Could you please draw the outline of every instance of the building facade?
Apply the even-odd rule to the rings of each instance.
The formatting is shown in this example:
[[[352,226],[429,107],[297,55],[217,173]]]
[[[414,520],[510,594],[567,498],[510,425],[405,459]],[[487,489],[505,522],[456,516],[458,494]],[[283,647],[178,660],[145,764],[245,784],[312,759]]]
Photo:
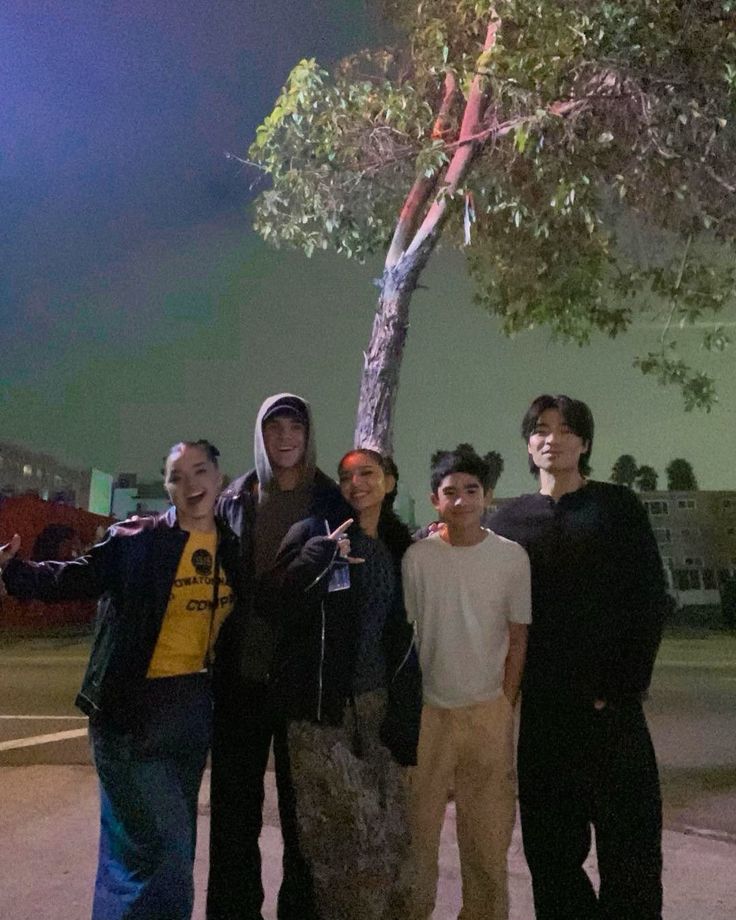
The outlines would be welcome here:
[[[0,441],[0,495],[7,497],[29,494],[36,495],[43,499],[86,509],[89,507],[92,471],[74,469],[63,464],[50,455],[34,451],[12,443]]]
[[[669,589],[677,607],[670,618],[671,622],[691,625],[720,626],[728,618],[720,613],[727,598],[736,594],[736,491],[700,491],[649,491],[637,493],[649,517],[661,554]],[[488,515],[497,507],[510,499],[494,499]]]
[[[736,576],[736,491],[699,491],[683,492],[658,491],[640,493],[640,498],[647,512],[660,549],[671,592],[679,607],[697,607],[720,606],[724,587]]]

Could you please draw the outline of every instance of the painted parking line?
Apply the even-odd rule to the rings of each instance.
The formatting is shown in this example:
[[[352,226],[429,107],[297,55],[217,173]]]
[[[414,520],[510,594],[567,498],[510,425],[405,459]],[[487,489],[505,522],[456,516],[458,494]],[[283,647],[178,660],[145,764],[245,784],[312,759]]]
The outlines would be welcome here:
[[[708,660],[678,659],[672,658],[658,658],[656,662],[656,667],[666,667],[696,669],[726,669],[736,667],[736,659],[732,658]]]
[[[72,721],[86,721],[88,716],[66,715],[19,715],[14,714],[10,715],[0,715],[0,720],[7,720],[30,721],[36,720],[41,721],[51,721],[55,720]]]
[[[53,665],[57,666],[76,665],[85,665],[89,660],[89,655],[83,656],[47,656],[36,655],[32,656],[0,656],[0,660],[3,665]]]
[[[724,831],[720,831],[686,825],[682,833],[688,835],[695,836],[732,843],[736,843],[736,834]]]
[[[87,728],[82,729],[76,729],[8,741],[0,743],[0,752],[51,743],[83,737],[87,736]]]

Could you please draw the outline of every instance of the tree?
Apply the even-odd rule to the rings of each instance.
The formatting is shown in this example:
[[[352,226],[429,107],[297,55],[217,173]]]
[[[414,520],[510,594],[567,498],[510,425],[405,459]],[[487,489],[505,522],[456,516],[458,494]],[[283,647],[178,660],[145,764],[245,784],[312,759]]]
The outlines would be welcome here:
[[[656,471],[653,467],[647,465],[643,465],[637,469],[635,483],[639,491],[656,491],[658,479],[658,475]]]
[[[413,291],[441,236],[465,249],[479,304],[501,319],[506,334],[547,323],[556,337],[584,345],[597,330],[614,338],[642,317],[662,327],[654,349],[634,361],[644,373],[681,387],[686,408],[709,407],[715,398],[713,378],[687,364],[678,351],[674,330],[705,325],[704,346],[722,352],[730,342],[718,320],[736,285],[733,257],[736,246],[736,145],[731,121],[736,113],[736,35],[735,0],[591,0],[581,3],[557,0],[384,0],[383,9],[404,38],[394,47],[364,51],[343,59],[330,75],[312,59],[297,63],[271,113],[258,129],[247,160],[270,177],[271,184],[255,202],[255,227],[265,239],[305,250],[331,249],[355,259],[386,250],[377,310],[363,368],[355,440],[391,453],[393,413]],[[644,227],[651,247],[629,243],[632,226]]]
[[[666,468],[667,482],[667,487],[669,491],[696,491],[698,487],[697,481],[691,464],[686,459],[678,458],[671,461]]]
[[[633,456],[628,454],[620,455],[613,466],[610,478],[612,482],[628,486],[629,488],[633,487],[638,471],[637,463]]]

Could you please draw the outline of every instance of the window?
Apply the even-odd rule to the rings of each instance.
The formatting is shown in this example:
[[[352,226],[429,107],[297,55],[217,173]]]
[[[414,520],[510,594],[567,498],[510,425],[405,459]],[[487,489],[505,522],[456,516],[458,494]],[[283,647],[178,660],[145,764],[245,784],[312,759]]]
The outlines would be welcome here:
[[[695,499],[678,499],[677,505],[679,509],[695,510],[696,506],[696,502]]]
[[[699,557],[686,557],[684,560],[684,564],[687,566],[697,567],[702,568],[703,564],[703,559]]]
[[[716,576],[714,570],[710,569],[704,569],[702,572],[702,578],[703,588],[707,590],[716,590],[718,586]]]
[[[700,572],[693,569],[678,569],[673,572],[675,582],[677,589],[681,591],[697,590],[701,587],[700,576]]]
[[[33,470],[31,464],[24,464],[22,470],[23,476],[28,477],[32,476]]]
[[[669,513],[669,505],[667,501],[652,500],[643,502],[646,509],[651,516],[668,515]]]
[[[690,528],[685,528],[681,530],[681,536],[685,538],[694,537],[700,537],[700,529],[696,527]]]
[[[655,538],[659,544],[665,544],[671,542],[671,533],[670,529],[664,528],[654,528],[654,532]]]
[[[722,501],[722,508],[725,510],[730,510],[736,508],[736,499],[724,498]]]

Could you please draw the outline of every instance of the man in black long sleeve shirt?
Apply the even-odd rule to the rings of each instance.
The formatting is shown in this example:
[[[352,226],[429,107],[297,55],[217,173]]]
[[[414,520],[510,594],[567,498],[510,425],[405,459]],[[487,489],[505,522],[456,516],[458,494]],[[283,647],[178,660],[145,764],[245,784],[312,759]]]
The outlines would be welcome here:
[[[586,480],[593,435],[593,420],[587,405],[569,397],[544,395],[535,399],[521,424],[533,473],[539,476],[540,490],[503,505],[490,520],[493,531],[522,544],[529,554],[532,576],[532,617],[523,687],[518,759],[520,808],[525,853],[532,875],[537,920],[661,920],[661,803],[656,761],[640,701],[649,684],[667,602],[661,560],[644,509],[629,488]],[[591,845],[591,827],[595,829],[601,887],[597,897],[583,866]]]

